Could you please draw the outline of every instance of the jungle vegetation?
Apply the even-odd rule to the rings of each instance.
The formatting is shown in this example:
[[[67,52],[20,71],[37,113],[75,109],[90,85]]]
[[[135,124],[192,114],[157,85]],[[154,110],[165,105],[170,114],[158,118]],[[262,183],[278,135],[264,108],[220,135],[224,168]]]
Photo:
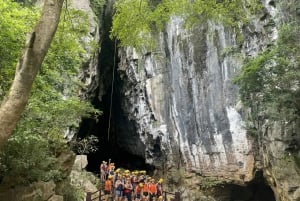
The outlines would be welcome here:
[[[84,42],[84,37],[89,34],[89,25],[85,23],[88,17],[83,12],[69,8],[65,8],[62,12],[60,22],[51,46],[33,84],[30,97],[15,130],[12,135],[8,140],[3,150],[0,154],[0,177],[1,185],[7,185],[28,184],[35,181],[50,181],[48,180],[61,181],[67,177],[59,163],[57,157],[64,151],[69,149],[64,138],[67,131],[73,130],[75,131],[78,126],[80,119],[84,117],[91,117],[99,115],[100,111],[96,110],[90,103],[79,99],[77,95],[79,88],[83,86],[77,76],[82,63],[86,62],[88,53],[91,47],[95,47],[95,41]],[[3,101],[6,93],[9,89],[15,73],[15,69],[18,59],[25,44],[26,34],[32,29],[40,14],[41,10],[32,6],[26,6],[7,0],[0,0],[0,64],[0,101]]]

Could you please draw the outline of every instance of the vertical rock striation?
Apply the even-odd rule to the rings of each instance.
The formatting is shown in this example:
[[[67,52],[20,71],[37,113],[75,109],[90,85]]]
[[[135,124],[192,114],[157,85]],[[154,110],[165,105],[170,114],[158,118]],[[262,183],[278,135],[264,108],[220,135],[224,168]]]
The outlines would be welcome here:
[[[209,24],[199,26],[191,30],[184,30],[182,18],[172,17],[165,32],[158,37],[159,43],[158,48],[143,55],[139,55],[129,48],[120,52],[121,62],[119,68],[120,74],[125,84],[122,89],[123,99],[123,110],[127,113],[129,120],[133,121],[139,138],[132,138],[125,132],[120,134],[133,144],[137,141],[146,147],[145,153],[140,153],[132,147],[128,147],[132,153],[144,154],[147,161],[158,168],[165,166],[181,167],[208,175],[221,177],[226,180],[231,180],[238,183],[252,180],[255,161],[252,149],[251,140],[247,138],[246,132],[243,128],[241,115],[238,110],[237,87],[232,84],[232,80],[240,66],[238,59],[224,54],[226,48],[236,46],[235,37],[221,25],[210,22]]]

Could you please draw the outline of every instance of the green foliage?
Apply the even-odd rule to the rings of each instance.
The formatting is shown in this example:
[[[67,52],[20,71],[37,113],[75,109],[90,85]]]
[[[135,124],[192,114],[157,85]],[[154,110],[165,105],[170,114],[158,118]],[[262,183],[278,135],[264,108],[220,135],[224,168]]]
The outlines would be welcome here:
[[[96,16],[100,16],[102,10],[105,3],[105,0],[90,0],[91,7],[94,12],[96,15]]]
[[[120,40],[122,46],[132,46],[138,48],[144,47],[149,48],[153,47],[153,43],[152,34],[163,29],[165,25],[169,20],[171,16],[176,15],[183,17],[187,25],[190,26],[209,20],[219,21],[231,26],[236,26],[238,22],[245,21],[247,12],[246,13],[244,7],[248,7],[248,11],[253,12],[259,9],[259,0],[253,0],[246,1],[238,0],[222,0],[218,1],[214,0],[197,0],[193,1],[185,0],[162,0],[157,3],[155,1],[147,0],[120,0],[115,3],[115,9],[116,13],[113,17],[113,24],[111,32],[111,37],[115,37]]]
[[[63,192],[59,192],[63,195],[64,198],[64,201],[80,201],[84,200],[85,196],[85,192],[82,189],[84,188],[79,188],[72,185],[71,185],[70,182],[66,183],[62,186],[61,191]]]
[[[14,0],[14,2],[16,2],[24,6],[31,7],[35,5],[37,1],[38,0]]]
[[[293,121],[300,116],[300,65],[300,39],[299,35],[300,31],[300,26],[294,23],[289,24],[284,24],[280,29],[278,41],[273,47],[271,47],[264,51],[256,57],[247,61],[243,67],[241,74],[237,77],[235,81],[240,87],[240,93],[243,103],[247,106],[251,107],[254,118],[253,120],[258,120],[259,116],[262,115],[272,120],[276,120],[283,119],[289,122]],[[266,114],[259,114],[258,110],[263,112]]]
[[[222,186],[222,185],[224,182],[218,178],[212,177],[201,177],[201,181],[200,184],[201,190],[205,190],[210,189],[216,187]]]
[[[0,0],[0,37],[0,84],[0,101],[8,89],[12,81],[13,75],[14,77],[15,68],[18,58],[25,43],[24,43],[27,32],[32,29],[33,25],[36,20],[38,16],[38,12],[34,10],[20,6],[20,5],[9,0]]]
[[[46,181],[51,180],[60,181],[66,177],[60,167],[56,157],[66,148],[66,143],[64,139],[64,135],[68,129],[76,129],[81,118],[86,117],[90,118],[101,114],[98,110],[94,109],[92,105],[79,99],[77,95],[80,85],[80,81],[77,77],[78,71],[84,61],[86,62],[90,45],[94,41],[83,42],[89,34],[89,28],[86,24],[87,16],[82,12],[69,9],[62,13],[61,21],[50,49],[45,59],[41,70],[34,83],[31,96],[14,133],[8,142],[4,152],[0,155],[0,178],[4,179],[2,182],[6,181],[14,184],[25,183],[40,180]],[[6,84],[13,77],[11,76],[3,78]],[[11,58],[6,61],[12,64],[16,58]],[[7,19],[14,14],[7,14]],[[16,178],[13,180],[4,180],[8,178]],[[7,47],[8,51],[16,51],[15,49],[11,50]],[[17,42],[12,40],[11,43]]]
[[[148,1],[139,1],[126,0],[122,1],[117,1],[115,4],[115,8],[116,12],[113,18],[113,23],[111,33],[111,37],[115,36],[121,41],[121,45],[124,46],[130,45],[135,47],[139,46],[143,41],[147,46],[151,45],[150,24],[153,23],[149,17],[153,12],[150,7]]]
[[[182,186],[184,183],[184,176],[185,170],[183,168],[179,168],[179,169],[174,170],[168,173],[167,177],[167,181],[165,182],[167,182],[169,187],[172,187],[176,189],[178,186]]]
[[[55,161],[54,157],[50,155],[48,141],[44,138],[37,135],[33,135],[19,134],[20,135],[15,135],[10,138],[7,144],[6,150],[1,157],[1,164],[3,164],[2,170],[7,178],[14,178],[15,182],[19,183],[23,183],[35,181],[39,179],[46,179],[46,177],[49,177],[47,170],[52,169]]]
[[[79,189],[73,186],[68,187],[70,188],[66,188],[65,194],[63,196],[65,201],[80,201],[85,199],[85,191],[84,193],[82,189]]]

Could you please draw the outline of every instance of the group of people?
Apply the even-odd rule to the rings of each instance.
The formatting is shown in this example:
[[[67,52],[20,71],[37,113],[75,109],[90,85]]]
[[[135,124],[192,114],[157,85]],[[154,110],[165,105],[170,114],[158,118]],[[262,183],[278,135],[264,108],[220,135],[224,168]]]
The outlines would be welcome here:
[[[124,170],[120,168],[116,169],[114,163],[102,161],[100,168],[100,177],[104,184],[104,188],[105,200],[108,201],[110,197],[113,197],[114,201],[163,201],[163,179],[161,178],[155,182],[155,179],[148,176],[144,170],[140,171],[137,170],[133,171],[128,170]]]

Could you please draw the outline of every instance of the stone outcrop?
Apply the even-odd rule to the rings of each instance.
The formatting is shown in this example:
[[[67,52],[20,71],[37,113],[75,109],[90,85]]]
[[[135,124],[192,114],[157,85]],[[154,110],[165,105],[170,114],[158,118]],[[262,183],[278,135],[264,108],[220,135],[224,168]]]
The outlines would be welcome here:
[[[0,195],[0,199],[3,200],[25,201],[47,201],[52,198],[55,194],[55,183],[52,181],[48,182],[36,182],[27,186],[18,186],[14,188],[2,187],[1,186]]]
[[[261,141],[261,154],[263,157],[264,171],[265,177],[266,177],[276,196],[277,200],[284,201],[296,201],[300,199],[300,176],[299,172],[300,168],[299,159],[299,144],[300,140],[299,135],[299,124],[294,126],[294,129],[290,130],[286,130],[284,124],[277,122],[270,126],[265,127]]]
[[[73,170],[82,171],[85,167],[86,169],[87,163],[88,165],[87,156],[85,155],[77,155],[74,162],[72,170],[73,168]]]
[[[50,200],[55,201],[59,201],[63,199],[62,195],[57,195],[56,189],[58,184],[51,180],[47,182],[42,181],[34,182],[30,184],[26,185],[15,185],[13,176],[8,178],[3,178],[8,182],[2,184],[0,188],[0,200],[26,201],[46,201]],[[60,165],[62,172],[66,176],[70,174],[74,161],[75,157],[74,153],[69,151],[64,150],[58,156],[57,160]],[[61,190],[63,190],[65,186],[61,186]]]
[[[86,171],[85,169],[88,163],[86,155],[77,155],[75,161],[70,175],[71,183],[73,186],[81,190],[86,193],[87,192],[95,192],[99,189],[96,186],[96,184],[99,184],[99,178],[95,177],[92,173]],[[97,197],[98,195],[99,194],[94,194],[93,197]]]

